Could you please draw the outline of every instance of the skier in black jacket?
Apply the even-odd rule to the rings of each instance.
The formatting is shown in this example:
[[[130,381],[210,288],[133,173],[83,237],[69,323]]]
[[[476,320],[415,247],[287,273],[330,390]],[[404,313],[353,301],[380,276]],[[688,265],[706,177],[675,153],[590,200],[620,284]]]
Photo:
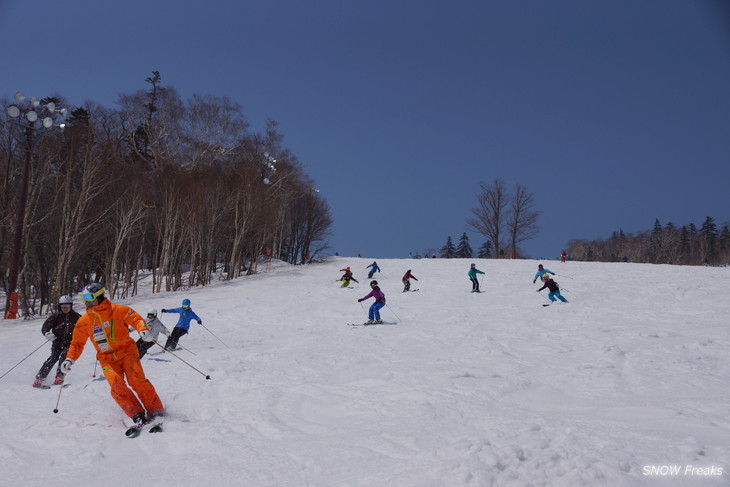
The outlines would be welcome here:
[[[550,278],[549,274],[545,273],[542,277],[544,283],[543,287],[537,290],[537,293],[544,289],[548,288],[550,292],[548,296],[551,302],[556,302],[555,296],[556,297],[565,303],[569,302],[561,295],[558,284]]]
[[[73,310],[73,300],[71,296],[65,295],[60,298],[58,304],[59,311],[49,317],[42,326],[41,332],[48,340],[52,342],[51,355],[43,364],[36,376],[33,387],[44,387],[43,382],[55,364],[58,363],[57,372],[55,379],[54,384],[59,384],[63,383],[64,377],[60,370],[60,364],[65,360],[67,351],[71,341],[75,325],[81,315]]]

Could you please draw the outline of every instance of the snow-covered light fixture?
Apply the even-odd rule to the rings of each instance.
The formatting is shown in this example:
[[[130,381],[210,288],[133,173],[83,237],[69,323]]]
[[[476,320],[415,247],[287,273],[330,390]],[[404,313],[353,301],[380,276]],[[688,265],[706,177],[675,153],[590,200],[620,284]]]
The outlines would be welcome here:
[[[52,128],[58,119],[66,118],[68,111],[66,108],[59,108],[55,102],[51,101],[45,104],[35,96],[28,99],[22,91],[17,91],[14,97],[17,103],[9,105],[5,111],[12,121],[22,126],[28,126],[33,127],[34,123],[40,120],[43,128],[48,129]]]
[[[22,91],[17,91],[14,96],[15,103],[8,106],[6,110],[10,122],[23,128],[20,136],[24,138],[25,144],[25,155],[19,195],[18,209],[13,240],[12,254],[8,266],[8,277],[6,289],[10,291],[6,293],[5,319],[13,319],[17,317],[16,312],[11,312],[11,298],[17,289],[19,273],[23,248],[23,238],[25,231],[25,214],[29,187],[34,137],[36,132],[40,133],[47,132],[59,121],[65,117],[67,113],[66,108],[59,110],[52,98],[46,103],[36,97],[27,98]],[[40,118],[41,124],[36,123]]]
[[[262,166],[261,169],[262,177],[262,181],[267,185],[271,184],[270,176],[277,170],[274,164],[278,161],[267,152],[263,152],[263,156],[265,160],[261,162]]]

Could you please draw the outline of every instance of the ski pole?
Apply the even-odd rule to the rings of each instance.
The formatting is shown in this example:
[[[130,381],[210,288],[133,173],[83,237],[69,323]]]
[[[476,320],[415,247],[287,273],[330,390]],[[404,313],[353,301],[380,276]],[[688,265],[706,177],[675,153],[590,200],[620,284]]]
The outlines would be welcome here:
[[[62,383],[59,386],[59,390],[57,398],[56,406],[53,410],[54,414],[57,414],[59,411],[58,407],[60,402],[61,393],[64,388],[64,385],[66,376],[64,373],[64,378]]]
[[[204,373],[195,367],[193,366],[183,359],[176,354],[169,350],[166,350],[165,347],[156,341],[153,340],[154,343],[162,348],[166,352],[170,354],[187,365],[191,368],[199,373],[204,376],[207,380],[211,379],[210,375],[208,375]]]
[[[46,342],[42,344],[37,348],[29,354],[14,366],[1,376],[0,375],[0,379],[1,379],[23,362],[41,348],[49,342],[47,340]]]
[[[393,313],[396,318],[398,322],[402,322],[402,321],[394,311],[390,307],[390,306],[386,304],[386,307]]]
[[[206,329],[206,330],[223,344],[227,347],[229,347],[228,345],[219,338],[211,331],[201,323],[200,322],[200,326],[201,326]]]
[[[98,360],[95,360],[95,364],[94,371],[92,377],[92,378],[96,378],[96,373],[98,362]]]

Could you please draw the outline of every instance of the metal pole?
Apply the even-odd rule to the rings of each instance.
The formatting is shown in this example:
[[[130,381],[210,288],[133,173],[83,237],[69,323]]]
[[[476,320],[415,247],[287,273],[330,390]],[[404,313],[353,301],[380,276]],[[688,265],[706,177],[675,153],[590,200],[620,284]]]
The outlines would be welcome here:
[[[25,127],[26,144],[22,183],[15,228],[14,243],[13,251],[10,264],[7,294],[5,319],[17,319],[17,313],[10,309],[10,296],[17,288],[19,273],[22,250],[23,234],[31,165],[31,152],[33,140],[33,124],[31,121],[30,125]]]

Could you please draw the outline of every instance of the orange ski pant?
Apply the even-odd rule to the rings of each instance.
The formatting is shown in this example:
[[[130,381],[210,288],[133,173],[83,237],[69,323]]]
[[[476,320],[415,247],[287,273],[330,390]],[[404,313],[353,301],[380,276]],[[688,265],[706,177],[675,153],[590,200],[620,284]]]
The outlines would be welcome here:
[[[163,405],[152,384],[145,376],[139,357],[136,346],[134,346],[129,353],[125,353],[116,360],[108,360],[102,359],[101,363],[104,374],[111,388],[110,393],[113,398],[130,418],[139,413],[155,414],[163,412]]]

